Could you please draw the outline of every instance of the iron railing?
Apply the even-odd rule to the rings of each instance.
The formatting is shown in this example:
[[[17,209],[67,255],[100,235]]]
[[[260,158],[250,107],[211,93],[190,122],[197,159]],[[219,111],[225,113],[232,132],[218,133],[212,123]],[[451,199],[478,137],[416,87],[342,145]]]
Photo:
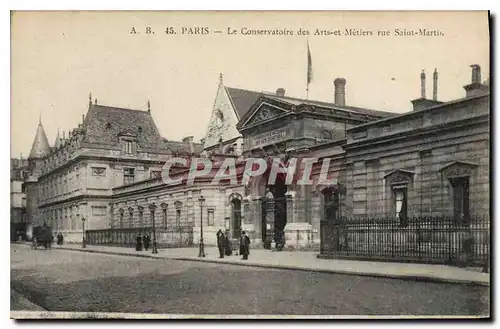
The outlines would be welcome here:
[[[344,219],[329,223],[325,220],[321,224],[321,253],[333,257],[362,259],[447,264],[470,266],[484,266],[489,263],[490,247],[490,218],[477,216],[471,218],[466,222],[458,221],[453,217],[435,217],[410,218],[402,226],[401,221],[391,218]]]
[[[88,245],[106,245],[111,246],[134,247],[136,243],[136,239],[138,235],[148,233],[152,240],[153,234],[153,227],[142,227],[138,228],[120,228],[96,230],[86,230],[86,241]],[[175,226],[177,227],[159,228],[156,229],[156,238],[158,247],[188,247],[193,246],[193,226]]]

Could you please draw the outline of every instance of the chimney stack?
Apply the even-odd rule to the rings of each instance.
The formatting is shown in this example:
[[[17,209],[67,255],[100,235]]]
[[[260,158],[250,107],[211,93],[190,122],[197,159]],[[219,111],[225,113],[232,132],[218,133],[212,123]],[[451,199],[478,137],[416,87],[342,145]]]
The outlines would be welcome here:
[[[345,106],[345,90],[346,80],[343,78],[338,78],[334,80],[335,96],[335,102],[334,100],[335,105],[341,106]]]
[[[182,139],[182,141],[183,143],[187,143],[188,144],[189,152],[190,154],[194,154],[195,152],[193,140],[194,140],[194,136],[189,136]]]
[[[276,95],[279,97],[284,97],[285,95],[285,89],[283,88],[278,88],[276,91]]]
[[[433,75],[433,100],[437,101],[437,93],[438,85],[437,87],[438,79],[438,75],[437,68],[435,68]]]
[[[469,67],[472,67],[472,74],[471,83],[473,84],[477,83],[481,83],[481,70],[479,65],[475,64],[474,64]]]
[[[479,65],[475,64],[469,66],[473,69],[472,70],[471,83],[463,87],[466,91],[466,97],[472,97],[480,95],[483,95],[489,91],[489,86],[481,82],[481,69]]]
[[[420,76],[421,84],[421,98],[424,99],[426,98],[426,85],[425,87],[426,81],[426,77],[425,72],[423,69]]]

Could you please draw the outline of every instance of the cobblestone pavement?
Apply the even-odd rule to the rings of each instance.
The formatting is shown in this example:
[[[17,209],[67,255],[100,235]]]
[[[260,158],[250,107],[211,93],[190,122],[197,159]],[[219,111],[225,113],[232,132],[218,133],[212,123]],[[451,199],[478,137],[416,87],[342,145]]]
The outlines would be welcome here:
[[[244,267],[231,265],[120,256],[59,250],[32,250],[23,246],[11,245],[11,287],[36,304],[50,311],[109,312],[207,314],[227,314],[366,315],[489,315],[489,287],[441,283],[430,283],[334,274]]]

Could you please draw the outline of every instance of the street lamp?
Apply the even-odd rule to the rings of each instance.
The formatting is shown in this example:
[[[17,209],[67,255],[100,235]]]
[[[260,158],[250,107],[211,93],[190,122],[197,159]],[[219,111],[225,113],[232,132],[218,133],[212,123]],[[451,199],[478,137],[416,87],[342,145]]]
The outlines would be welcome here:
[[[82,248],[86,248],[86,244],[85,231],[85,219],[82,215]]]
[[[205,257],[204,247],[203,236],[203,204],[205,200],[205,198],[201,195],[198,200],[200,203],[200,230],[201,228],[200,234],[199,253],[198,257]]]
[[[149,208],[151,212],[152,223],[153,227],[153,243],[152,252],[153,254],[157,254],[158,253],[156,241],[156,236],[155,217],[155,211],[157,207],[154,203],[149,205]]]

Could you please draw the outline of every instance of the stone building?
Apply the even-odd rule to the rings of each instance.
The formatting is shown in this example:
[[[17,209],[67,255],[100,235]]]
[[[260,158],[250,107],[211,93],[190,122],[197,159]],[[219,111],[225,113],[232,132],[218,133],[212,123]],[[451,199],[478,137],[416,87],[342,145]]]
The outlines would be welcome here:
[[[23,238],[25,234],[26,224],[26,197],[24,181],[27,177],[29,173],[28,160],[22,158],[16,159],[12,158],[11,161],[10,184],[10,214],[11,236],[11,240],[16,240],[20,237]]]
[[[346,80],[338,77],[333,83],[333,103],[289,97],[281,87],[274,93],[238,89],[225,86],[221,76],[212,113],[202,145],[193,143],[191,137],[179,142],[166,141],[160,136],[149,111],[136,111],[89,104],[89,111],[83,122],[66,138],[61,139],[44,159],[36,184],[40,190],[39,210],[43,219],[51,222],[56,229],[79,237],[82,231],[80,218],[85,216],[93,243],[132,244],[136,233],[156,230],[159,245],[191,245],[200,242],[202,226],[205,244],[215,244],[218,229],[227,230],[236,240],[243,229],[250,235],[253,247],[269,247],[278,234],[284,235],[287,247],[319,249],[322,254],[345,245],[339,242],[342,237],[351,244],[367,231],[371,218],[382,218],[398,223],[402,231],[410,218],[449,216],[466,221],[475,216],[489,216],[489,121],[490,105],[489,86],[481,82],[480,68],[476,64],[472,70],[472,80],[466,85],[464,98],[445,102],[438,100],[438,72],[433,72],[433,94],[431,99],[426,97],[426,75],[422,71],[420,97],[412,101],[414,111],[398,114],[353,106],[345,100]],[[273,183],[269,181],[269,169],[262,175],[243,181],[244,169],[248,158],[264,158],[270,166],[277,158],[283,167],[294,168],[295,174],[289,183],[285,174],[278,175]],[[189,184],[185,181],[192,160],[201,155],[213,162],[213,171]],[[172,156],[186,158],[186,164],[172,168],[171,177],[181,178],[177,184],[166,184],[159,175],[162,165]],[[211,179],[228,159],[236,164],[236,185],[227,180],[214,184]],[[339,224],[355,220],[364,221],[354,237],[338,230]],[[372,243],[390,245],[385,229],[375,228],[385,234],[381,241],[378,236],[368,236]],[[302,174],[310,169],[310,185],[298,184],[299,180],[309,180]],[[364,244],[363,248],[372,248],[372,244]]]
[[[138,181],[160,176],[162,166],[170,156],[180,153],[195,153],[195,146],[190,137],[183,142],[172,142],[162,138],[153,120],[149,103],[147,111],[127,109],[100,105],[89,100],[89,108],[81,123],[69,132],[67,136],[57,137],[53,147],[49,147],[42,125],[39,125],[30,157],[34,165],[30,179],[26,182],[28,187],[27,198],[30,205],[28,213],[29,220],[35,225],[49,224],[55,231],[63,233],[67,241],[81,241],[83,226],[88,230],[111,228],[111,207],[113,188],[123,185],[131,185]]]

